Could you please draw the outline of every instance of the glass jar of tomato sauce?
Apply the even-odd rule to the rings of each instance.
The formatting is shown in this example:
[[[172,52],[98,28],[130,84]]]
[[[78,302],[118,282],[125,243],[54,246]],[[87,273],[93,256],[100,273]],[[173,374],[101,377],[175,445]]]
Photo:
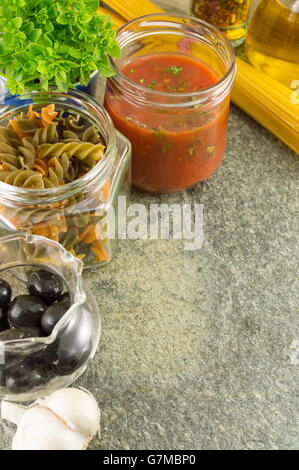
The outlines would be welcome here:
[[[117,37],[121,50],[121,58],[111,60],[116,74],[108,80],[105,98],[105,105],[117,129],[131,141],[133,149],[133,163],[132,176],[135,187],[151,192],[164,193],[180,191],[210,177],[219,165],[225,152],[230,96],[235,74],[235,58],[232,46],[220,31],[211,25],[198,19],[180,15],[171,15],[167,13],[141,17],[128,23],[118,30]]]

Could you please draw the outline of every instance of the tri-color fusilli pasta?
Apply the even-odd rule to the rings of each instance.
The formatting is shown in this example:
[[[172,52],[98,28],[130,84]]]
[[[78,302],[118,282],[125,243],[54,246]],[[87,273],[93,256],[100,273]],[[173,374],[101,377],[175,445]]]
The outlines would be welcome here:
[[[13,186],[31,189],[43,189],[44,187],[43,179],[41,174],[32,170],[18,169],[12,171],[7,171],[0,173],[0,179],[4,182]]]
[[[48,124],[44,127],[37,130],[34,134],[31,139],[31,143],[35,148],[42,144],[49,143],[57,142],[58,140],[57,129],[57,125],[54,123],[50,124]]]
[[[41,174],[43,177],[24,179],[27,188],[32,181],[32,189],[47,189],[73,181],[92,169],[103,157],[104,148],[99,133],[95,127],[86,125],[80,117],[71,115],[64,117],[55,112],[53,105],[49,105],[46,113],[43,107],[40,114],[31,107],[26,115],[24,112],[9,121],[8,127],[0,126],[0,171],[2,171],[2,180],[14,185],[14,177],[4,177],[3,172],[12,172],[18,170],[26,171],[31,170]],[[16,181],[20,181],[19,176]]]
[[[10,120],[7,127],[0,125],[0,181],[13,186],[26,189],[46,190],[70,183],[81,177],[93,168],[103,157],[105,147],[102,142],[99,132],[94,125],[88,125],[80,116],[66,115],[56,112],[54,105],[49,105],[37,112],[38,105],[29,107],[27,114],[23,113]],[[101,235],[105,228],[102,221],[105,216],[105,209],[100,208],[103,202],[102,195],[111,188],[108,179],[102,188],[87,201],[84,191],[51,204],[44,204],[9,206],[0,205],[0,218],[9,228],[19,229],[58,241],[74,254],[89,264],[94,264],[100,261],[107,261],[110,255],[106,237]]]
[[[46,158],[59,157],[63,154],[66,154],[69,159],[74,157],[83,162],[85,158],[89,157],[97,162],[102,158],[104,146],[101,144],[94,144],[87,142],[76,141],[66,142],[59,142],[52,144],[47,143],[43,144],[38,147],[38,156],[42,159]]]
[[[18,134],[11,129],[6,127],[0,126],[0,142],[4,142],[7,143],[16,148],[21,144],[20,138]]]

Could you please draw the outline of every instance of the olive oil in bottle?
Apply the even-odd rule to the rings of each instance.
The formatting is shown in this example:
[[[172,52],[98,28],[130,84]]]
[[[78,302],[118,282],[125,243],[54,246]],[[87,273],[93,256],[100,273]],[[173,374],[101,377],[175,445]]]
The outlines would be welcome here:
[[[260,70],[281,82],[290,87],[293,82],[299,79],[299,0],[262,0],[259,5],[251,21],[246,41],[247,52],[250,62]]]

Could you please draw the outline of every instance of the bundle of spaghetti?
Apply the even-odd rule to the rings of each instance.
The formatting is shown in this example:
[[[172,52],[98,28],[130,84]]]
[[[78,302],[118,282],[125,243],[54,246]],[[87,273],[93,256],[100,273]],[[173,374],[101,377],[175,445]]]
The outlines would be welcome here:
[[[136,18],[142,16],[154,13],[160,13],[165,11],[149,0],[104,0],[104,3],[121,16],[128,21]]]
[[[234,86],[232,94],[232,101],[254,119],[266,128],[296,152],[299,153],[299,111],[298,94],[270,77],[261,72],[241,59],[237,57],[237,72]],[[123,18],[123,22],[148,14],[153,13],[163,12],[162,9],[149,0],[121,0],[105,0],[104,3]],[[110,14],[110,10],[102,9],[102,14]],[[292,94],[296,95],[297,99],[292,99]],[[121,26],[118,21],[117,27]]]
[[[261,72],[241,59],[236,58],[238,70],[232,95],[233,102],[296,152],[299,153],[299,99],[292,99],[292,94],[296,95],[294,91]]]

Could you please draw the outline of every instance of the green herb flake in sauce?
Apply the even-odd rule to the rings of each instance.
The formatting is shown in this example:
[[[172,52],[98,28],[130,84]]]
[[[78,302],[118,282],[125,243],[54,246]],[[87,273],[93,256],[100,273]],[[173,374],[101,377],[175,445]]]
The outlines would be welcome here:
[[[154,80],[150,82],[147,86],[148,88],[152,88],[158,83]]]
[[[169,151],[171,147],[172,143],[171,141],[166,141],[162,143],[162,153],[165,153]]]
[[[173,86],[169,86],[168,88],[171,93],[181,93],[185,92],[187,85],[187,81],[183,79],[181,79],[178,83],[177,85]]]
[[[187,151],[190,157],[193,157],[194,153],[196,149],[196,145],[195,144],[193,145],[187,149]]]
[[[176,75],[180,74],[183,70],[183,68],[182,67],[172,66],[168,68],[167,68],[162,71],[164,73],[169,73],[175,75]]]
[[[216,146],[208,146],[206,149],[206,151],[204,159],[207,161],[213,157],[214,155],[214,151],[215,153]]]
[[[166,131],[161,125],[157,128],[153,128],[153,133],[156,138],[161,142],[162,142],[165,137],[165,135],[164,135]]]

